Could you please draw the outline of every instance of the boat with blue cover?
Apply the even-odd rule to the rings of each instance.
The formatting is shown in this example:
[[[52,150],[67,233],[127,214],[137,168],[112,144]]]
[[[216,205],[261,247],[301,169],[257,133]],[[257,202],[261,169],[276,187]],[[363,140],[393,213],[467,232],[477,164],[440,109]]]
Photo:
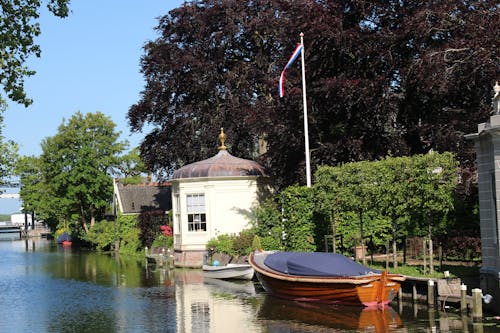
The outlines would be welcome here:
[[[364,266],[340,254],[317,252],[254,251],[249,258],[249,264],[253,267],[260,282],[265,290],[271,295],[286,299],[298,301],[315,302],[334,304],[359,305],[370,307],[389,304],[399,291],[401,282],[406,279],[403,275],[391,274]]]

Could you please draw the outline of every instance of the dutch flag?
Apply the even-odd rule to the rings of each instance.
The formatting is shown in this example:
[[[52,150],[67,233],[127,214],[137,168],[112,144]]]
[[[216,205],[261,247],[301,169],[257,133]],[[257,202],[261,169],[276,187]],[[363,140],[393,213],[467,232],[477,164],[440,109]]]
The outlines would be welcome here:
[[[284,86],[285,72],[294,62],[298,56],[299,56],[303,49],[303,45],[299,44],[298,44],[296,48],[292,54],[288,62],[281,73],[279,81],[279,96],[282,97],[284,96]]]

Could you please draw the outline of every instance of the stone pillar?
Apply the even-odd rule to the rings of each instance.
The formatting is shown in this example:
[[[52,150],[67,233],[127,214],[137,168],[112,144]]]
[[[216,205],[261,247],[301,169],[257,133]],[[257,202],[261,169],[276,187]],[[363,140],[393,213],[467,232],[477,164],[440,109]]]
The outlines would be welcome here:
[[[493,309],[500,309],[500,247],[499,243],[500,237],[500,133],[500,87],[497,82],[494,88],[493,95],[493,114],[486,123],[482,123],[478,125],[478,132],[466,135],[466,139],[474,140],[477,158],[478,188],[479,194],[482,264],[481,271],[481,287],[484,292],[493,295],[494,302]]]

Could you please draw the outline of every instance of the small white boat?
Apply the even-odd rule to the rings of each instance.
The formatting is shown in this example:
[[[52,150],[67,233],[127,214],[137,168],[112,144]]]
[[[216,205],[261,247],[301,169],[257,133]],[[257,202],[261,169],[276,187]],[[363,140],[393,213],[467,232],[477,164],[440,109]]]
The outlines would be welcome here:
[[[236,264],[229,263],[229,264],[220,266],[204,265],[202,267],[204,277],[210,278],[221,279],[234,279],[251,280],[254,275],[254,270],[251,265],[247,264]]]

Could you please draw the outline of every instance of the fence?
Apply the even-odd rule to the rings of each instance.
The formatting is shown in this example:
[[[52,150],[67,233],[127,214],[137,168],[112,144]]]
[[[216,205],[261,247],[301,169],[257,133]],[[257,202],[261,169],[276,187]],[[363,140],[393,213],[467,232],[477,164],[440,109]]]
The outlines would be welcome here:
[[[459,236],[453,237],[444,237],[433,239],[433,253],[438,256],[440,260],[476,261],[481,258],[481,240],[479,237]],[[428,246],[427,238],[421,237],[413,237],[411,238],[407,238],[404,243],[404,255],[405,259],[420,259],[424,256],[424,252],[429,250],[424,249],[424,245]]]

